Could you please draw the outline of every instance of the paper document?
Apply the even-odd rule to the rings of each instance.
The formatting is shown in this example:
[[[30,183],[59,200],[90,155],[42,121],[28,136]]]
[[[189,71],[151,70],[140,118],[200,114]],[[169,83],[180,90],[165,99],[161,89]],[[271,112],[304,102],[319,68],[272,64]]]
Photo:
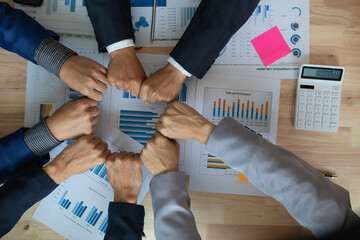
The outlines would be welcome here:
[[[208,74],[205,79],[197,81],[196,104],[196,110],[202,114],[206,119],[217,125],[224,117],[232,117],[244,125],[263,135],[267,139],[276,144],[280,86],[280,79],[273,79],[249,78],[242,76],[226,76],[222,75]],[[239,181],[239,173],[228,166],[220,159],[205,151],[205,145],[194,141],[192,145],[190,184],[190,190],[195,191],[263,196],[265,195],[249,182]]]
[[[33,217],[65,237],[71,240],[80,240],[84,239],[95,240],[100,240],[104,238],[108,223],[108,206],[110,201],[113,201],[114,195],[112,188],[106,176],[106,169],[104,164],[103,164],[87,172],[80,175],[73,176],[59,185],[52,193],[42,200]],[[99,123],[95,133],[102,138],[109,145],[109,149],[113,152],[124,151],[129,151],[140,152],[143,146],[137,142],[110,125],[106,123]],[[152,174],[143,166],[143,179],[141,189],[138,198],[138,204],[142,201],[149,189],[149,184],[152,178]]]

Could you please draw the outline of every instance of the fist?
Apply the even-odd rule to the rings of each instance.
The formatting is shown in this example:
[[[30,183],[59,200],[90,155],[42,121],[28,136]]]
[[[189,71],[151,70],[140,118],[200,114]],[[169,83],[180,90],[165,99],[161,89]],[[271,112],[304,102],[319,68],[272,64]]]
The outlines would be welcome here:
[[[163,68],[156,72],[147,79],[143,83],[140,93],[140,99],[146,103],[144,104],[148,104],[156,102],[170,102],[176,99],[181,91],[183,83],[186,77],[186,76],[171,64],[169,63]]]
[[[158,122],[156,123],[156,127],[159,132],[168,138],[181,140],[190,139],[194,139],[206,144],[207,141],[215,127],[216,126],[207,120],[200,114],[196,110],[185,104],[180,102],[174,102],[169,104],[160,117]]]
[[[51,178],[58,184],[64,181],[71,176],[76,174],[80,174],[89,170],[99,165],[104,163],[106,159],[111,153],[108,149],[108,145],[100,138],[93,134],[91,134],[80,138],[76,141],[68,145],[53,161],[46,165],[43,169],[49,176]]]
[[[179,144],[175,140],[171,140],[167,138],[158,132],[156,132],[154,136],[148,141],[146,146],[143,149],[140,155],[141,160],[150,172],[155,176],[160,174],[174,171],[178,171],[179,151]]]
[[[86,97],[80,97],[82,98],[75,99],[68,102],[58,109],[53,115],[46,119],[46,123],[48,128],[52,134],[58,141],[71,140],[76,139],[85,134],[91,134],[95,130],[95,126],[98,121],[99,110],[97,106],[97,102],[93,100]]]
[[[88,97],[96,101],[100,101],[103,97],[103,94],[108,90],[106,85],[108,82],[106,76],[107,71],[105,67],[98,63],[88,58],[80,56],[74,55],[67,59],[61,68],[59,74],[61,79],[71,88],[79,92],[83,95]]]
[[[124,151],[119,153],[114,153],[109,156],[106,161],[107,177],[114,191],[114,201],[116,202],[129,203],[136,204],[138,196],[140,192],[142,180],[142,165],[140,159],[139,154],[129,153]]]
[[[108,66],[108,75],[107,73],[108,80],[111,86],[116,86],[117,89],[127,92],[131,93],[132,96],[138,96],[139,94],[142,83],[146,76],[145,72],[141,64],[136,55],[135,51],[133,47],[128,47],[114,51],[110,53],[111,58],[110,62]]]

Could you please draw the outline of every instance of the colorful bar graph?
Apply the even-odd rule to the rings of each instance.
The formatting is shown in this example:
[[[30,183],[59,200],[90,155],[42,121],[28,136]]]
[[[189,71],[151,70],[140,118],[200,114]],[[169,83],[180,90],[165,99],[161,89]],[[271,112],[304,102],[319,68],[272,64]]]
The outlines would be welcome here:
[[[214,101],[213,115],[214,117],[216,114],[216,101]]]
[[[235,115],[235,102],[233,102],[232,112],[232,116],[234,119]]]
[[[51,104],[40,104],[40,108],[39,121],[43,120],[47,117],[50,116],[50,113],[53,107],[53,105]]]
[[[256,108],[256,119],[258,119],[258,108]]]
[[[108,216],[106,216],[102,222],[99,228],[98,228],[101,232],[106,233],[107,228],[108,224]]]
[[[237,118],[239,118],[240,106],[240,99],[238,99],[237,108]]]
[[[254,102],[252,102],[251,113],[251,119],[253,119],[254,107]]]
[[[241,118],[244,118],[244,102],[242,105],[242,111]]]
[[[266,102],[265,115],[265,120],[269,119],[268,118],[268,101]]]
[[[221,106],[221,98],[219,98],[219,102],[218,111],[218,116],[220,116]]]
[[[260,117],[261,121],[263,118],[263,104],[261,104],[261,108]]]
[[[223,116],[225,117],[226,101],[227,100],[223,100]]]
[[[227,115],[227,117],[230,117],[230,106],[228,106]]]
[[[249,118],[249,99],[247,102],[246,118]]]

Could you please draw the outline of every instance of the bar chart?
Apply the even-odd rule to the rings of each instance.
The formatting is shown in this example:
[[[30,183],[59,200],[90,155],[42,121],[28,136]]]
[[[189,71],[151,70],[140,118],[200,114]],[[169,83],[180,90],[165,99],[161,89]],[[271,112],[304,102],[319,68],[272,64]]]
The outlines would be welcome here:
[[[107,228],[108,224],[108,216],[106,216],[102,222],[99,228],[98,228],[101,232],[106,233]]]
[[[40,104],[40,112],[39,119],[40,121],[45,119],[46,117],[50,116],[50,112],[52,111],[53,107],[53,105],[51,104]]]
[[[185,8],[181,8],[181,27],[183,28],[187,27],[187,26],[190,22],[194,15],[197,9],[197,7],[189,7]]]
[[[62,6],[66,6],[69,12],[71,13],[75,13],[76,11],[76,2],[77,0],[47,0],[46,3],[46,15],[50,15],[55,12],[58,12],[58,7],[59,1],[61,5],[62,3]],[[78,4],[80,6],[86,8],[85,0],[78,0]]]
[[[98,212],[98,209],[94,206],[90,212],[85,220],[88,223],[93,226],[95,226],[99,219],[103,213],[103,211]]]
[[[82,217],[87,208],[87,206],[84,206],[84,202],[82,201],[80,202],[78,202],[75,206],[72,211],[72,213],[80,218]]]
[[[108,182],[108,179],[106,175],[106,165],[104,164],[102,164],[90,170],[90,172],[91,172],[96,175],[100,177],[102,179]]]
[[[271,112],[270,114],[272,96],[272,92],[247,91],[241,90],[225,89],[205,88],[204,103],[204,116],[210,121],[216,124],[226,117],[230,117],[235,119],[244,125],[249,127],[258,132],[263,133],[270,133],[270,128]]]
[[[62,196],[59,202],[58,203],[59,205],[65,209],[68,209],[71,204],[72,203],[68,200],[70,199],[65,199],[66,196],[68,192],[68,190],[66,190],[64,194]]]
[[[270,5],[258,5],[252,16],[253,16],[254,21],[254,25],[256,26],[260,24],[267,25],[265,26],[270,27]]]

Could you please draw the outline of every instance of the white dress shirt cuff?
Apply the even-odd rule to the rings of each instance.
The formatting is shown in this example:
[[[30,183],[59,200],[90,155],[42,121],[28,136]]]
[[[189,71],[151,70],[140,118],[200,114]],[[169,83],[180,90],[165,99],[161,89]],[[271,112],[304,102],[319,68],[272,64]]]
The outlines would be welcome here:
[[[122,49],[128,47],[135,47],[135,45],[133,39],[124,39],[126,40],[122,40],[118,42],[112,44],[106,47],[107,50],[109,54],[114,51],[117,50]]]
[[[188,77],[190,77],[193,75],[187,71],[178,63],[171,57],[170,57],[166,60],[185,75]]]

